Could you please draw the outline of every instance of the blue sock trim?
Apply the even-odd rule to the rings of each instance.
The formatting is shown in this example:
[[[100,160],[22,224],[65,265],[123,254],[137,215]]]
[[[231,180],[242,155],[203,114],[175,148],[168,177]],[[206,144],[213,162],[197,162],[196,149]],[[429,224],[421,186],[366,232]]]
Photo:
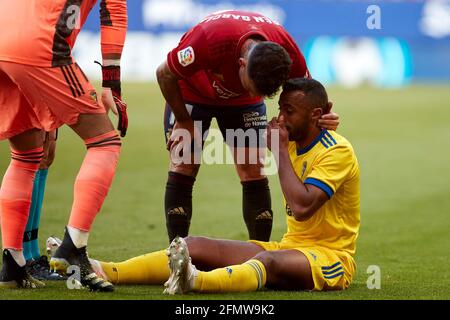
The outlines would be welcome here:
[[[33,255],[31,247],[31,243],[27,237],[27,235],[30,235],[32,230],[34,229],[33,225],[34,221],[34,218],[38,201],[37,201],[39,193],[40,183],[40,170],[36,172],[35,179],[33,185],[32,199],[30,207],[29,215],[24,235],[23,251],[25,260],[29,260],[33,258]]]
[[[39,180],[38,193],[36,200],[36,207],[33,219],[32,228],[37,234],[40,224],[41,213],[45,191],[46,184],[48,173],[48,169],[42,169],[38,171],[39,176]],[[39,247],[38,236],[36,239],[31,242],[31,251],[33,259],[37,259],[41,256]]]

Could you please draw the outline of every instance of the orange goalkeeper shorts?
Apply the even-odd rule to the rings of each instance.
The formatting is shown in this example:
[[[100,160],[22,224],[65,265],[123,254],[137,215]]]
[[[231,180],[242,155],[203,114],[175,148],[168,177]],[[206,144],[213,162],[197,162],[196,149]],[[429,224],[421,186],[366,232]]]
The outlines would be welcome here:
[[[34,128],[41,129],[49,132],[65,124],[71,125],[76,123],[80,114],[97,114],[106,113],[104,107],[97,99],[97,93],[77,64],[73,64],[59,67],[38,67],[9,62],[0,61],[0,140],[7,139]]]

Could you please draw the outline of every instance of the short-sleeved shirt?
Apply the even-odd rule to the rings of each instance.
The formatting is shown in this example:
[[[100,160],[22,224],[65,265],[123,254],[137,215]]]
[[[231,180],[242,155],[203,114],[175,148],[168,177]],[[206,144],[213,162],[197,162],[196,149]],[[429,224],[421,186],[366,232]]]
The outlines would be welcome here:
[[[284,199],[287,217],[288,230],[281,241],[300,243],[305,246],[318,246],[345,252],[353,256],[355,251],[360,222],[360,175],[358,161],[351,145],[345,138],[333,131],[323,130],[313,142],[306,148],[298,149],[295,142],[290,142],[289,149],[290,158],[297,176],[307,185],[314,185],[326,193],[329,199],[312,217],[305,221],[296,221],[288,205]]]
[[[41,67],[52,67],[73,64],[71,50],[80,31],[97,0],[0,0],[0,12],[2,16],[0,20],[0,61],[5,61]],[[127,24],[127,13],[126,0],[101,0],[100,6],[101,26],[101,44],[103,53],[121,53],[125,39]]]
[[[223,11],[208,16],[204,20],[184,34],[177,47],[170,52],[167,57],[168,66],[172,72],[182,78],[179,82],[184,100],[194,103],[199,103],[207,105],[247,105],[261,102],[262,97],[251,97],[242,85],[239,76],[239,60],[242,46],[245,40],[253,37],[274,42],[282,46],[288,53],[293,62],[290,77],[309,77],[304,57],[293,39],[281,25],[270,19],[258,13],[239,11]]]

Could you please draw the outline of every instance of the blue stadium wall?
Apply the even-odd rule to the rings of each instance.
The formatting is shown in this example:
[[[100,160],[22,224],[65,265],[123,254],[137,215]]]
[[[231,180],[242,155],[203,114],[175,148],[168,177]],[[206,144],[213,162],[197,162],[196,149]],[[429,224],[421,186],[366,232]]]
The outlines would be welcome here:
[[[146,81],[153,80],[156,68],[165,58],[167,52],[175,46],[183,33],[211,12],[226,9],[240,9],[260,12],[281,23],[293,36],[305,55],[311,72],[314,77],[328,84],[339,84],[352,87],[367,83],[385,87],[396,87],[406,85],[412,82],[450,82],[450,0],[408,1],[343,1],[293,0],[268,1],[236,0],[231,1],[191,0],[128,0],[129,30],[123,58],[123,74],[125,79]],[[99,34],[99,15],[97,6],[90,15],[75,47],[74,54],[79,62],[91,77],[98,78],[100,72],[92,62],[100,57]]]

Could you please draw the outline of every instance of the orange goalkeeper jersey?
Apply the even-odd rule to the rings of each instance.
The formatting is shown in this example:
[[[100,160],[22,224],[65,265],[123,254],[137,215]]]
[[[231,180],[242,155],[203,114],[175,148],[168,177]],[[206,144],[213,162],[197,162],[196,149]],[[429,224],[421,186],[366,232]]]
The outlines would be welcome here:
[[[46,67],[67,65],[73,63],[71,51],[77,36],[85,22],[89,13],[98,0],[0,0],[0,61],[7,61],[29,65]],[[103,54],[121,54],[125,38],[127,26],[127,11],[126,0],[101,0],[100,8],[101,24],[101,45]]]

